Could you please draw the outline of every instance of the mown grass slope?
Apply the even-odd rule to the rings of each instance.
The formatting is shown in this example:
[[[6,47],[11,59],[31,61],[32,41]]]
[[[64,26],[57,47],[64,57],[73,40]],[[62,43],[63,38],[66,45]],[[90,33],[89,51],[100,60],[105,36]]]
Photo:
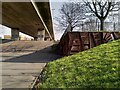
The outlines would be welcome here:
[[[116,40],[96,47],[89,50],[87,50],[71,56],[65,57],[49,63],[48,64],[42,76],[42,83],[38,86],[41,88],[120,88],[120,76],[119,78],[120,72],[119,64],[120,60],[120,40]]]

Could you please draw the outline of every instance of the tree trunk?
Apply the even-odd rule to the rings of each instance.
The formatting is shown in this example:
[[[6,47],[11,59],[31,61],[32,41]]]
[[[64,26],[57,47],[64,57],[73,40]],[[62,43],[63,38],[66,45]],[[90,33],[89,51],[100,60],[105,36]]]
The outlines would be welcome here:
[[[100,31],[104,31],[104,19],[100,19],[100,24],[101,22],[100,27]],[[100,32],[100,34],[101,44],[103,44],[103,32]]]
[[[70,29],[71,33],[73,31],[73,27],[71,27]]]
[[[104,19],[100,19],[100,30],[103,31],[104,31]]]
[[[68,28],[71,33],[73,30],[73,28],[71,24],[69,24]]]

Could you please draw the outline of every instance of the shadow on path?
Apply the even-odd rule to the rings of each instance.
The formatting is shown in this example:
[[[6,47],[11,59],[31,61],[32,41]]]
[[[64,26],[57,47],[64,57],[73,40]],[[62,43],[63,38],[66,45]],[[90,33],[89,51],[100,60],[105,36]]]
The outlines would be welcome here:
[[[7,39],[2,39],[2,43],[1,41],[2,44],[5,43],[11,42],[15,40]]]
[[[55,60],[59,58],[61,58],[61,56],[52,52],[51,46],[48,47],[43,49],[30,54],[25,55],[17,57],[10,59],[8,59],[1,62],[8,62],[21,63],[45,63]]]

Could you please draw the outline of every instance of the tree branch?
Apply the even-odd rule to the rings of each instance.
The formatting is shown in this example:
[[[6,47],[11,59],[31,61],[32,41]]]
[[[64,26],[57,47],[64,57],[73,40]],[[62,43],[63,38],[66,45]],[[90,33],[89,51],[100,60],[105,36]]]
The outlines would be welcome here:
[[[103,16],[104,20],[107,16],[109,14],[112,2],[108,2],[108,8],[106,13],[104,17]]]

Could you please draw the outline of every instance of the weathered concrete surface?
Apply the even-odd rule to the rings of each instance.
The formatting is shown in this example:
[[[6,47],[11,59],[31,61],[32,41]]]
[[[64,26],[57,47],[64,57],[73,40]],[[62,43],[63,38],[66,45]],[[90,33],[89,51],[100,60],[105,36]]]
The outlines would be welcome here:
[[[38,14],[33,6],[32,2],[2,2],[2,9],[0,15],[2,14],[2,23],[0,24],[7,26],[11,28],[15,28],[19,30],[19,31],[34,37],[37,37],[38,29],[43,29],[45,28]],[[48,29],[48,30],[50,33],[52,37],[54,37],[53,33],[52,20],[51,13],[50,9],[49,0],[46,1],[48,2],[44,2],[45,1],[43,0],[43,2],[38,2],[35,3],[37,8],[38,8],[40,14],[42,18],[44,23]],[[46,31],[46,36],[49,36],[47,32]]]
[[[3,62],[1,62],[0,63],[2,63],[2,88],[30,88],[32,84],[34,79],[39,75],[42,69],[43,69],[47,62],[49,62],[58,58],[60,58],[60,56],[55,54],[51,53],[51,44],[46,48],[42,48],[42,49],[32,53],[27,54],[23,54],[25,55],[19,54],[21,55],[23,56],[16,56],[18,55],[14,56],[14,55],[13,56],[13,58],[9,57],[5,57],[5,55],[4,53]],[[12,53],[11,54],[10,56],[12,56]],[[17,54],[19,53],[15,53]],[[14,53],[13,54],[16,54]]]
[[[14,40],[19,40],[19,31],[17,29],[13,29],[12,27],[11,32],[11,39]]]
[[[2,65],[2,71],[3,69],[2,74],[2,88],[30,88],[33,82],[33,80],[36,79],[34,78],[38,76],[42,69],[45,65],[47,63],[17,63],[3,62]]]

